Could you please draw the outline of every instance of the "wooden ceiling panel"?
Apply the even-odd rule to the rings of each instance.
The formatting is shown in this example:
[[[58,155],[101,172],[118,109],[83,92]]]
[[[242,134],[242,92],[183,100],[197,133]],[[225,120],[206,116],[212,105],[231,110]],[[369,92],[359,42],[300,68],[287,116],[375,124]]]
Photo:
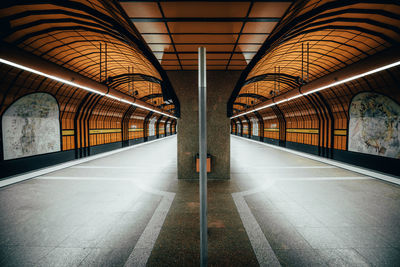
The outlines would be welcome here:
[[[172,35],[174,42],[178,44],[179,43],[194,43],[198,44],[205,43],[235,43],[238,36],[237,34],[212,35],[208,34],[186,34],[184,35]]]
[[[191,53],[179,54],[179,58],[181,59],[192,60],[197,60],[198,56],[197,52],[193,53]],[[209,56],[208,54],[207,56]]]
[[[120,2],[121,6],[122,6],[129,17],[134,17],[155,18],[160,18],[163,16],[162,15],[157,5],[157,3],[153,2]]]
[[[237,33],[240,31],[242,24],[241,22],[184,22],[186,23],[178,22],[167,22],[170,29],[171,33]]]
[[[209,52],[223,52],[228,51],[228,52],[233,50],[234,46],[233,44],[231,45],[210,45],[206,44],[208,45],[201,45],[205,47],[206,47],[206,51]],[[179,52],[198,51],[199,45],[175,45],[176,48],[178,52]]]
[[[207,59],[229,59],[230,57],[230,55],[225,53],[226,54],[220,54],[217,53],[213,54],[208,54],[206,55]]]
[[[276,1],[278,2],[255,2],[250,14],[249,17],[273,17],[278,18],[282,17],[291,4],[291,2],[280,2]]]
[[[165,54],[163,53],[161,58],[164,60],[166,59],[169,60],[177,60],[177,58],[176,54]]]
[[[237,45],[237,46],[235,50],[237,52],[257,52],[259,49],[261,45],[250,45],[244,44],[241,44]]]
[[[167,28],[166,28],[164,23],[160,22],[135,22],[134,24],[137,29],[142,33],[168,33]]]
[[[247,22],[243,30],[243,33],[261,33],[266,34],[271,33],[274,27],[275,27],[277,23],[275,22]]]
[[[163,60],[162,62],[162,66],[172,66],[170,65],[174,66],[177,65],[175,66],[179,66],[179,61],[177,60]]]
[[[164,66],[162,67],[166,70],[181,70],[182,69],[181,66],[177,65],[179,66]]]
[[[183,60],[181,59],[182,64],[185,65],[194,65],[198,64],[198,60],[192,60],[194,59],[187,60]]]
[[[171,43],[171,40],[168,34],[144,34],[143,37],[145,41],[149,44],[154,43]]]
[[[172,52],[173,50],[173,49],[172,45],[166,44],[149,44],[149,47],[154,51],[155,51]]]
[[[161,5],[164,11],[165,17],[206,17],[242,17],[246,16],[246,13],[251,2],[210,2],[206,1],[202,2],[189,2],[191,1],[184,2],[180,2],[161,2]]]
[[[233,66],[229,65],[228,68],[228,70],[244,70],[245,69],[246,65],[240,66]]]
[[[247,64],[246,60],[242,59],[231,59],[231,65],[247,65]]]
[[[211,59],[207,60],[207,66],[218,65],[225,65],[225,67],[228,63],[228,61],[226,60],[209,60]]]
[[[233,60],[245,60],[245,58],[243,54],[244,53],[235,53],[237,54],[233,54],[231,58]]]
[[[238,42],[241,43],[258,43],[262,44],[268,36],[268,34],[242,34],[240,37]]]

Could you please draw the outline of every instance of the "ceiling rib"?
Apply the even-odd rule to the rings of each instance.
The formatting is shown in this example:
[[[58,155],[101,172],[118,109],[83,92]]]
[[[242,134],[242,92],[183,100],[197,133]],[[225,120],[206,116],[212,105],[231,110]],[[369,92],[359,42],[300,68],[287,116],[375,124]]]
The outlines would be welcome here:
[[[177,52],[176,46],[175,46],[173,38],[172,38],[170,30],[167,22],[165,20],[164,23],[167,30],[169,37],[172,43],[173,48],[179,64],[182,71],[183,69],[179,56]],[[165,19],[165,16],[163,10],[161,6],[160,1],[157,1],[157,5],[161,14],[162,14],[162,19],[166,20]]]

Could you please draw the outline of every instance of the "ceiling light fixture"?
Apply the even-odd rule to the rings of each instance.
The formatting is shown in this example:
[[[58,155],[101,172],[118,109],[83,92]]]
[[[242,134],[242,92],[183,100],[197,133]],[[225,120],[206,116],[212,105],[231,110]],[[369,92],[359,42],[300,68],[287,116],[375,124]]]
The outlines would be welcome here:
[[[354,80],[373,74],[393,67],[400,65],[400,61],[395,62],[360,74],[341,80],[315,89],[311,91],[294,96],[287,99],[281,100],[275,103],[271,103],[251,110],[231,117],[229,118],[232,119],[238,117],[257,111],[285,102],[307,95],[335,86]]]
[[[178,118],[176,117],[171,115],[163,112],[158,111],[154,109],[150,108],[144,106],[127,100],[116,97],[115,96],[110,94],[106,94],[96,90],[64,79],[30,68],[17,63],[11,62],[11,61],[0,58],[0,63],[3,63],[19,69],[33,73],[53,80],[76,87],[94,93],[125,103],[150,111],[163,115],[176,119]]]

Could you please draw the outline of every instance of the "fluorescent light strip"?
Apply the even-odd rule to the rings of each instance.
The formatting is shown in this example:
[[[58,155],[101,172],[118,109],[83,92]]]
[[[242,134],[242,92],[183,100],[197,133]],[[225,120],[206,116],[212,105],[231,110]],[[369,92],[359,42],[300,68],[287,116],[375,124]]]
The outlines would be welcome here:
[[[133,102],[123,99],[114,96],[109,94],[105,94],[101,92],[91,88],[77,84],[73,82],[64,79],[51,75],[45,73],[13,62],[0,58],[0,63],[3,63],[19,69],[21,69],[38,75],[63,83],[94,93],[111,98],[112,99],[139,107],[140,108],[160,114],[176,119],[177,119],[177,117],[149,108]]]
[[[339,85],[344,83],[364,77],[368,75],[382,71],[396,66],[400,65],[400,61],[395,62],[366,72],[361,74],[350,77],[340,81],[335,82],[325,86],[320,87],[308,92],[303,94],[301,93],[298,95],[273,103],[245,112],[231,117],[230,119],[231,119],[245,115],[253,112],[267,108],[272,106],[298,98],[302,96],[311,94],[325,89]]]
[[[0,58],[0,62],[26,71],[42,76],[52,79],[72,86],[78,87],[87,91],[88,91],[99,94],[104,96],[105,94],[96,90],[92,89],[88,87],[79,85],[75,83],[58,77],[44,73],[42,72],[16,63]]]

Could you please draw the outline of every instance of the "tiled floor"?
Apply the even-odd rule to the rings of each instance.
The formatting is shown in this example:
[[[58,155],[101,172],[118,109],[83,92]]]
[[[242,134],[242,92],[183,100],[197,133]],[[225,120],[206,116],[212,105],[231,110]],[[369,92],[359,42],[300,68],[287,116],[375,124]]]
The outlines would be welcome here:
[[[77,165],[20,183],[0,188],[0,266],[123,266],[132,252],[144,230],[163,198],[156,190],[167,191],[176,184],[176,172],[172,167],[176,166],[176,141],[173,137],[146,145],[135,147],[129,150],[103,158]]]
[[[359,174],[274,149],[253,142],[233,137],[232,142],[232,175],[232,182],[237,182],[241,191],[258,187],[262,189],[244,197],[251,211],[276,255],[281,265],[296,266],[363,266],[367,265],[384,266],[400,266],[400,187]]]
[[[109,266],[140,265],[146,262],[148,266],[199,266],[199,202],[197,181],[176,180],[176,136],[140,146],[109,156],[77,165],[0,189],[0,266]],[[400,266],[400,187],[359,174],[241,139],[232,136],[231,143],[231,181],[208,181],[209,266],[256,266],[260,263],[265,265],[302,266]]]

